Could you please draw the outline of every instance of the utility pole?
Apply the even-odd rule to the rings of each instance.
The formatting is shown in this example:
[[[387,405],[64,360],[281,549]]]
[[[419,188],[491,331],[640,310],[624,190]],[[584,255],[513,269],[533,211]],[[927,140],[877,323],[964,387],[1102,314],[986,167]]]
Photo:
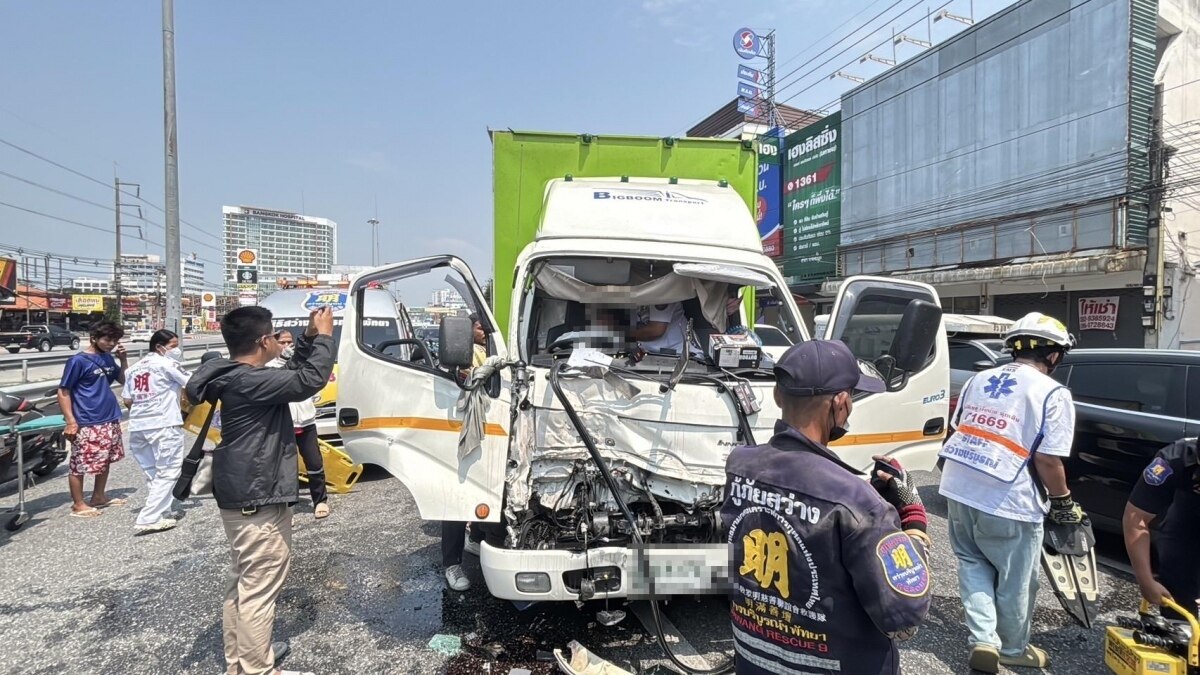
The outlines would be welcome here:
[[[372,228],[372,266],[378,266],[378,255],[379,251],[378,242],[378,226],[380,222],[377,218],[372,218],[367,221]]]
[[[45,324],[49,326],[49,317],[51,301],[50,298],[50,256],[47,254],[44,258],[44,264],[43,268],[45,288]]]
[[[1162,106],[1163,86],[1159,83],[1155,88],[1151,118],[1151,130],[1149,150],[1150,180],[1147,208],[1147,254],[1143,277],[1143,326],[1145,330],[1144,347],[1169,349],[1169,344],[1162,344],[1162,331],[1164,280],[1165,269],[1164,250],[1165,237],[1161,223],[1165,160],[1162,138]]]
[[[165,328],[182,335],[182,271],[178,192],[178,169],[175,83],[173,0],[162,0],[164,97],[165,181],[165,242],[167,302]]]
[[[115,177],[114,182],[115,243],[115,256],[113,266],[114,271],[112,285],[116,302],[116,309],[117,323],[123,326],[122,296],[122,259],[121,246],[122,234],[121,209],[126,206],[138,208],[139,219],[142,215],[140,205],[123,203],[120,198],[122,187],[136,187],[135,195],[140,198],[140,184],[124,183]]]

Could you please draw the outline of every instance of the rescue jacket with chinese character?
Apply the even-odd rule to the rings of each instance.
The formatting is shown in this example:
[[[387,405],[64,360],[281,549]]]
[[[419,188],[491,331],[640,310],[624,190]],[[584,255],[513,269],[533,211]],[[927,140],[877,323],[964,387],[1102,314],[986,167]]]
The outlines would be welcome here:
[[[886,675],[899,673],[899,656],[892,635],[910,634],[926,615],[930,600],[930,575],[925,547],[902,532],[898,515],[855,470],[787,424],[778,421],[775,435],[767,445],[737,448],[729,455],[722,519],[730,548],[731,610],[738,674],[780,673]]]
[[[1195,600],[1200,599],[1200,566],[1195,562],[1200,555],[1200,449],[1196,438],[1181,440],[1162,448],[1144,469],[1132,491],[1129,502],[1139,509],[1160,516],[1161,524],[1152,536],[1157,555],[1155,574],[1176,600],[1189,608],[1194,607]]]

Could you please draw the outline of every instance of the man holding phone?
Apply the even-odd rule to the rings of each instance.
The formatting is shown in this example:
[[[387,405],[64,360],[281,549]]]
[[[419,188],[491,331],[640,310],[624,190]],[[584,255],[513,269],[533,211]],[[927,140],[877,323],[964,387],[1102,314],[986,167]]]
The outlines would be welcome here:
[[[306,332],[296,341],[295,349],[285,368],[267,367],[283,350],[269,310],[251,305],[228,312],[220,327],[231,357],[208,360],[193,374],[186,388],[191,401],[221,402],[222,438],[213,455],[213,491],[232,553],[223,611],[224,646],[227,672],[242,675],[288,674],[273,665],[288,651],[286,642],[271,643],[276,602],[291,564],[292,505],[298,501],[297,445],[289,403],[308,399],[325,387],[334,366],[333,313],[327,306],[312,312]]]
[[[751,675],[785,672],[839,672],[860,675],[897,675],[901,667],[896,642],[912,636],[928,611],[930,599],[925,509],[906,474],[896,461],[880,456],[870,483],[861,479],[861,472],[843,462],[827,445],[845,435],[855,392],[883,392],[884,382],[863,374],[848,347],[840,341],[810,340],[789,348],[774,367],[777,382],[774,395],[784,418],[776,423],[775,434],[766,445],[736,448],[727,459],[725,497],[720,519],[730,542],[731,612],[738,674]]]

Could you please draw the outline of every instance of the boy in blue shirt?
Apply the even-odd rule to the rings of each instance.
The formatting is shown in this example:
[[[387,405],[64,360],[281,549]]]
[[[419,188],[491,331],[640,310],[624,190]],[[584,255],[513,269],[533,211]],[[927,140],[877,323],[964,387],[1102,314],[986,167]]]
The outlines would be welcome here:
[[[89,346],[71,357],[65,366],[57,396],[66,424],[64,434],[73,446],[69,464],[69,486],[72,499],[72,516],[89,518],[99,516],[99,507],[125,504],[125,499],[106,497],[105,490],[110,465],[124,457],[120,420],[121,412],[117,398],[112,389],[113,383],[124,384],[128,363],[124,347],[118,343],[125,333],[122,328],[110,321],[104,321],[92,327]],[[83,500],[84,475],[94,475],[94,486],[90,503]],[[114,351],[120,362],[119,366],[113,356]]]

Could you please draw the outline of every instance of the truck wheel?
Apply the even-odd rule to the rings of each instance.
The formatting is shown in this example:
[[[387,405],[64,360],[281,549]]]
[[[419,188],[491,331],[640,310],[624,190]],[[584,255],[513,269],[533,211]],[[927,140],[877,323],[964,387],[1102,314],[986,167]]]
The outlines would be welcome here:
[[[19,353],[20,349],[19,347],[6,347],[7,351],[11,354],[15,354]]]
[[[39,343],[37,349],[41,352],[49,352],[52,348],[52,343],[48,340],[44,340]]]
[[[78,350],[80,345],[80,340],[77,338],[73,338],[70,344],[70,349],[74,350]]]

